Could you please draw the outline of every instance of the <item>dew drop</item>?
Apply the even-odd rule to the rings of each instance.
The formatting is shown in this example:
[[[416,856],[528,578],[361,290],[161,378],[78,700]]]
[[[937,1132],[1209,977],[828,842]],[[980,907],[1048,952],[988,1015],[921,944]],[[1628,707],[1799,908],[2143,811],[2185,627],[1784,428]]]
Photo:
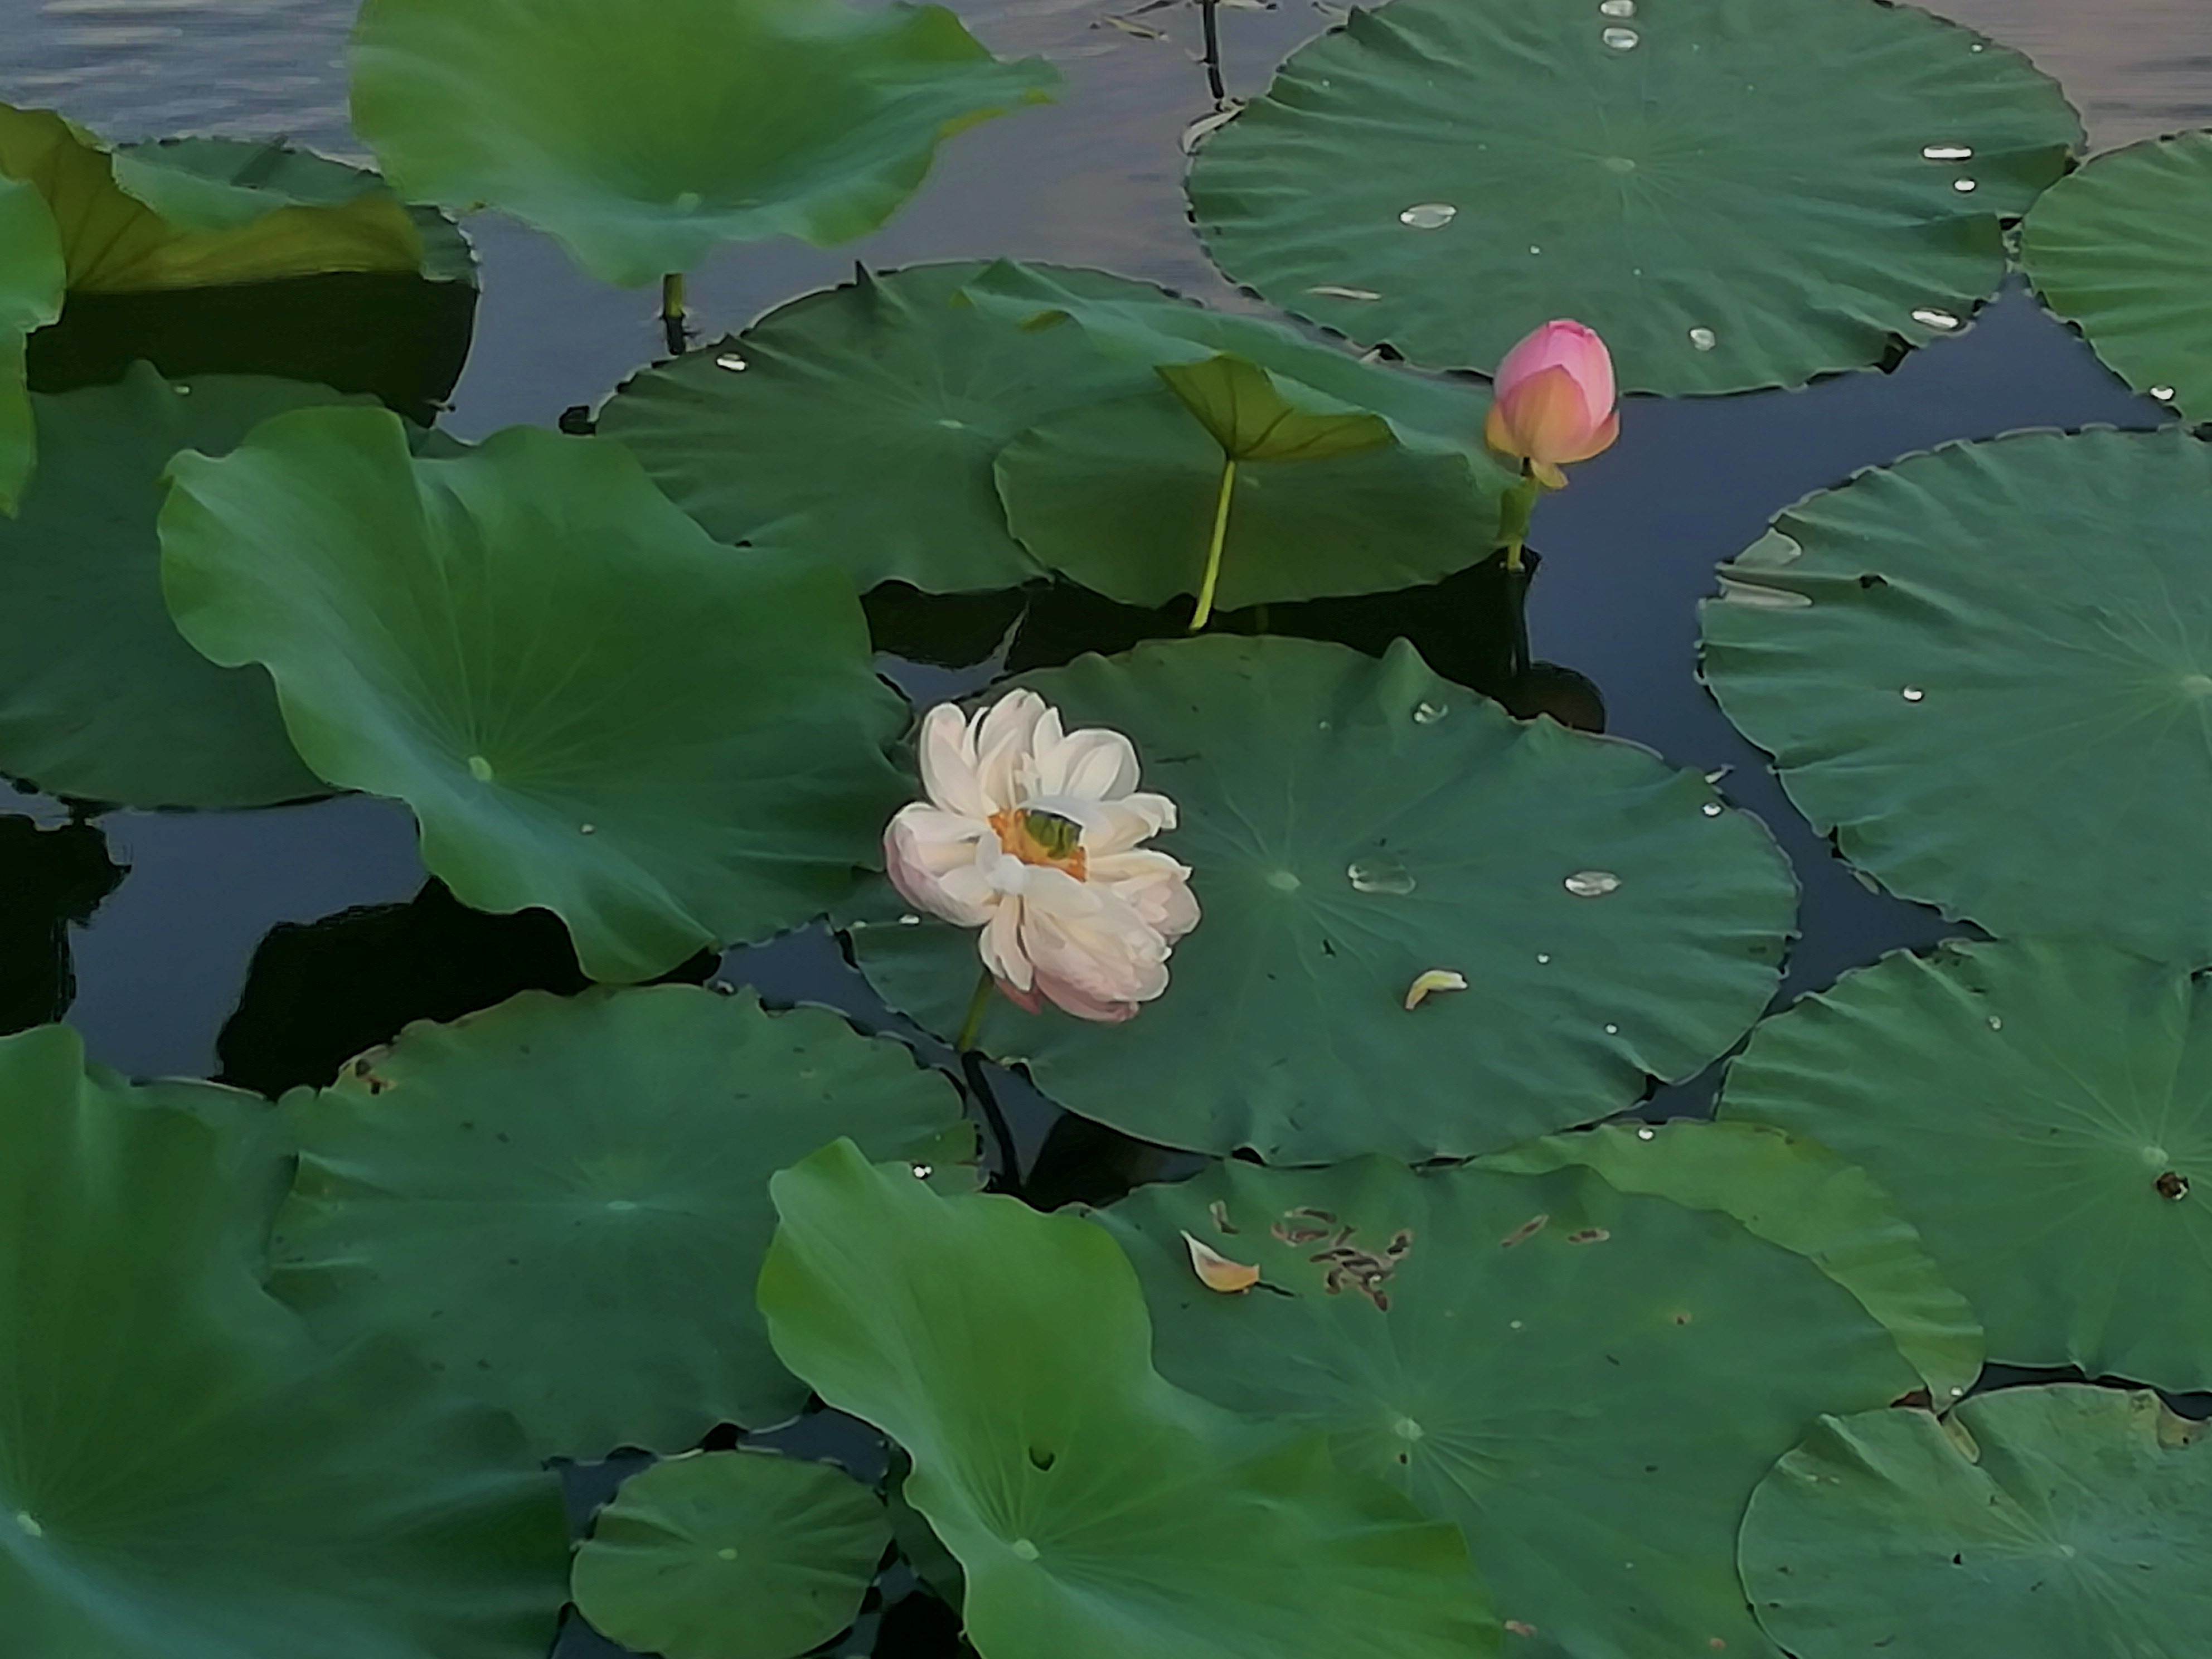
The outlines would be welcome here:
[[[1315,296],[1364,302],[1377,301],[1382,297],[1379,291],[1334,284],[1322,284],[1310,287],[1307,292]]]
[[[927,1164],[917,1163],[911,1165],[912,1172],[915,1178],[927,1180],[934,1171],[933,1166]]]
[[[1989,1028],[1994,1031],[2002,1030],[2002,1022],[2001,1017],[1992,1015],[1989,1017],[1987,1022]]]
[[[596,825],[589,823],[580,824],[580,833],[587,836],[596,834]]]
[[[1535,959],[1540,965],[1548,965],[1553,959],[1549,953],[1539,952],[1536,956]]]
[[[1960,161],[1972,159],[1975,152],[1967,145],[1931,144],[1923,148],[1922,154],[1925,159],[1936,161]]]
[[[1640,44],[1640,37],[1636,30],[1624,27],[1613,27],[1604,29],[1601,38],[1605,46],[1617,52],[1628,52]]]
[[[1707,802],[1701,809],[1705,816],[1711,817],[1717,817],[1723,815],[1724,809],[1721,804],[1714,802]]]
[[[1516,1319],[1509,1322],[1509,1328],[1518,1331],[1524,1328],[1524,1322]]]
[[[2154,386],[2149,389],[2149,395],[2154,398],[2161,402],[2172,402],[2176,395],[2175,388],[2165,386]]]
[[[1409,1417],[1401,1417],[1393,1425],[1393,1434],[1402,1439],[1411,1442],[1423,1438],[1425,1431],[1420,1424]]]
[[[1901,690],[1900,696],[1907,702],[1918,703],[1923,701],[1925,695],[1924,690],[1918,687],[1908,686]]]
[[[1637,0],[1601,0],[1599,9],[1601,15],[1610,18],[1622,19],[1633,18],[1637,14]]]
[[[1431,725],[1441,720],[1449,713],[1449,706],[1424,702],[1417,705],[1413,713],[1413,720],[1417,725]]]
[[[966,422],[957,418],[947,416],[939,418],[936,423],[941,428],[952,430],[966,430]]]
[[[471,755],[466,762],[467,768],[472,777],[479,782],[490,782],[494,776],[494,769],[489,760],[482,755]]]
[[[1641,1140],[1648,1141],[1656,1138],[1656,1130],[1649,1127],[1641,1127],[1636,1131],[1637,1138]]]
[[[1353,863],[1347,867],[1347,878],[1356,891],[1372,894],[1404,895],[1415,890],[1416,879],[1395,856],[1385,854]]]
[[[1617,1024],[1608,1023],[1604,1027],[1605,1033],[1609,1036],[1614,1036],[1619,1034],[1620,1028]]]
[[[1425,230],[1439,228],[1451,222],[1458,210],[1455,205],[1441,203],[1421,203],[1412,205],[1402,210],[1398,216],[1401,222],[1410,228]]]
[[[1528,252],[1533,255],[1540,255],[1542,250],[1540,245],[1530,245]]]
[[[922,917],[916,914],[902,914],[897,920],[897,925],[904,927],[913,927],[921,925]]]
[[[1268,885],[1282,892],[1296,892],[1302,885],[1300,878],[1291,871],[1278,869],[1268,872],[1266,878]]]
[[[15,1517],[15,1522],[23,1533],[33,1539],[45,1537],[45,1529],[40,1522],[27,1511],[18,1511]]]
[[[1577,896],[1594,897],[1607,896],[1618,890],[1622,884],[1621,878],[1613,872],[1600,870],[1584,870],[1568,876],[1563,884],[1567,891]]]
[[[738,1553],[734,1547],[726,1547],[717,1551],[718,1558],[725,1561],[733,1562],[738,1559]]]
[[[1978,189],[1978,180],[1967,178],[1954,179],[1953,189],[1960,193],[1971,193]]]
[[[1688,332],[1688,338],[1694,349],[1702,352],[1713,350],[1717,343],[1717,337],[1714,331],[1707,327],[1692,327]]]
[[[1026,1562],[1033,1562],[1038,1559],[1040,1553],[1036,1545],[1028,1538],[1016,1539],[1011,1546],[1012,1552],[1018,1559]]]
[[[730,372],[744,372],[749,366],[747,361],[741,356],[732,353],[718,356],[715,361],[717,367]]]
[[[1911,313],[1913,319],[1924,326],[1946,331],[1956,329],[1960,325],[1959,317],[1944,310],[1933,307],[1924,307],[1914,310]]]
[[[1607,171],[1620,174],[1631,173],[1636,171],[1638,164],[1632,158],[1620,155],[1608,155],[1601,159],[1601,166]]]

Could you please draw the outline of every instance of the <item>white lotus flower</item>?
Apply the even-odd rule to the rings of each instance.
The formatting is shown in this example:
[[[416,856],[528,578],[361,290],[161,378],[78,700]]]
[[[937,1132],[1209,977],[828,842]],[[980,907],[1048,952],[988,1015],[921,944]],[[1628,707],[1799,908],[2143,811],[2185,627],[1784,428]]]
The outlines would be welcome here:
[[[1033,692],[1017,690],[970,721],[952,704],[933,708],[921,726],[920,765],[927,800],[902,807],[885,830],[884,845],[890,879],[909,902],[956,925],[980,929],[980,956],[1005,995],[1034,1012],[1042,999],[1088,1020],[1122,1022],[1166,989],[1170,947],[1200,920],[1186,866],[1140,843],[1176,824],[1176,807],[1164,795],[1137,792],[1140,769],[1128,738],[1103,728],[1064,732],[1060,715]]]

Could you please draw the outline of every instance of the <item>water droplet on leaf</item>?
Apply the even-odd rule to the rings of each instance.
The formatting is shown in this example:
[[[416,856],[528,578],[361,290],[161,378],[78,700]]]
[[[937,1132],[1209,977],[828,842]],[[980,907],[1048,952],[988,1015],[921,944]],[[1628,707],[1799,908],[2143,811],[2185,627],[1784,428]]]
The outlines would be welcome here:
[[[1624,19],[1634,17],[1637,14],[1637,0],[1601,0],[1599,9],[1602,15],[1612,18]]]
[[[1398,215],[1401,222],[1407,227],[1424,230],[1439,228],[1449,223],[1456,216],[1458,210],[1455,205],[1440,203],[1423,203],[1409,206]]]
[[[2155,386],[2149,389],[2149,395],[2155,399],[2163,402],[2172,402],[2176,395],[2175,390],[2172,386]]]
[[[1700,351],[1710,351],[1715,349],[1717,343],[1717,337],[1714,331],[1707,327],[1698,326],[1688,330],[1688,338],[1693,348]]]
[[[1972,193],[1978,188],[1976,179],[1961,178],[1954,181],[1953,189],[1959,193]]]
[[[1723,815],[1725,809],[1720,803],[1708,802],[1702,806],[1703,814],[1709,817],[1717,817]]]
[[[1924,700],[1925,691],[1920,688],[1909,686],[1902,689],[1900,695],[1903,699],[1908,702],[1917,703]]]
[[[744,372],[748,367],[747,360],[738,355],[732,353],[718,356],[715,361],[718,367],[725,370],[734,372]]]
[[[1426,725],[1432,724],[1443,719],[1449,711],[1449,706],[1423,702],[1417,705],[1413,713],[1413,718],[1415,724]]]
[[[1568,876],[1563,884],[1568,892],[1578,896],[1589,897],[1603,896],[1617,891],[1622,884],[1621,878],[1613,872],[1599,870],[1584,870]]]
[[[1975,153],[1970,146],[1943,144],[1932,144],[1923,148],[1922,154],[1925,159],[1939,161],[1951,161],[1971,160]]]
[[[1960,325],[1960,319],[1953,313],[1934,307],[1925,307],[1914,310],[1911,313],[1913,319],[1925,326],[1946,331],[1958,328]]]
[[[1640,42],[1640,36],[1635,29],[1622,27],[1615,27],[1604,29],[1601,38],[1605,46],[1617,52],[1625,52],[1634,49]]]
[[[471,775],[479,782],[490,782],[494,776],[494,769],[487,758],[480,755],[472,755],[468,757],[466,764]]]

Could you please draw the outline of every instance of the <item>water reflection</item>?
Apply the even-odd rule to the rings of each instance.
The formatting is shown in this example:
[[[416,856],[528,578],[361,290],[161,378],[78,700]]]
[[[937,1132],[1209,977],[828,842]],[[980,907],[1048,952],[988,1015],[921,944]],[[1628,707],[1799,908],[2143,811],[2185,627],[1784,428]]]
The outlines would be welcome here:
[[[0,817],[0,1034],[15,1032],[63,1018],[76,994],[68,929],[84,925],[123,878],[125,872],[111,860],[105,836],[92,824],[71,822],[46,826],[29,816]]]

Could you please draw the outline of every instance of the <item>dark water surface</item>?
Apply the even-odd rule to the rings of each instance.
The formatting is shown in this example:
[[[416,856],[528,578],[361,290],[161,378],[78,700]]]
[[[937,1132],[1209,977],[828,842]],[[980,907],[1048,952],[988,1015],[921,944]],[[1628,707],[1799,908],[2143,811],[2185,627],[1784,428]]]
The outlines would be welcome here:
[[[420,1016],[451,1017],[531,983],[574,983],[563,939],[528,920],[473,918],[424,885],[407,811],[361,798],[246,814],[112,814],[75,830],[52,804],[22,796],[0,817],[0,1012],[17,1025],[51,1016],[67,993],[62,946],[75,958],[72,1020],[98,1060],[136,1075],[225,1075],[264,1089],[327,1079],[337,1060]],[[1541,508],[1536,538],[1547,557],[1530,614],[1536,654],[1577,669],[1603,689],[1610,730],[1703,770],[1730,769],[1724,789],[1772,825],[1796,863],[1806,895],[1789,993],[1825,987],[1846,968],[1954,933],[1930,912],[1867,891],[1788,807],[1758,754],[1732,732],[1692,676],[1696,600],[1712,588],[1711,570],[1797,497],[1913,450],[2029,426],[2156,425],[2166,411],[2131,395],[2016,283],[1969,329],[1882,373],[1844,376],[1803,392],[1628,406],[1621,442]],[[710,337],[852,267],[1001,254],[1103,266],[1249,309],[1207,266],[1183,216],[1181,131],[1212,106],[1198,64],[1199,12],[1182,0],[1137,13],[1137,0],[969,0],[958,9],[997,51],[1052,56],[1068,76],[1060,105],[988,125],[948,145],[933,179],[884,232],[836,252],[781,245],[727,249],[691,281],[696,320]],[[0,99],[64,110],[114,138],[186,131],[276,135],[350,155],[340,59],[351,0],[0,0]],[[448,424],[465,438],[597,403],[659,349],[652,298],[591,283],[544,237],[485,215],[469,224],[484,263],[477,347]],[[2212,120],[2212,0],[1949,0],[1936,8],[2029,51],[2067,82],[2100,146]],[[775,999],[834,1001],[878,1024],[883,1011],[818,932],[731,958],[720,971]],[[1279,0],[1273,9],[1221,11],[1231,90],[1256,93],[1283,55],[1337,15],[1311,0]],[[1079,1125],[1054,1138],[1038,1187],[1076,1194],[1101,1179],[1101,1150]],[[875,1652],[951,1652],[917,1602]],[[1662,1093],[1654,1111],[1698,1109],[1711,1079]],[[283,925],[222,1049],[258,946]],[[1031,1109],[1019,1125],[1033,1157],[1049,1115]],[[923,672],[902,677],[924,698],[956,684]],[[563,1654],[607,1651],[573,1629]],[[326,921],[354,906],[405,906]],[[871,1651],[866,1626],[840,1652]]]

